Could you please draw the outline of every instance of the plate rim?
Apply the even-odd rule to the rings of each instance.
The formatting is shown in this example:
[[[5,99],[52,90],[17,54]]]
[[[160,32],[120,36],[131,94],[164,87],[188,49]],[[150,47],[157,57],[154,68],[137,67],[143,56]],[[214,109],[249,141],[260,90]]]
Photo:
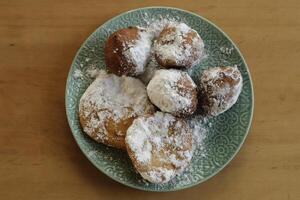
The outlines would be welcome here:
[[[70,67],[67,77],[66,81],[65,96],[65,110],[69,127],[71,131],[73,137],[79,147],[81,151],[90,162],[100,171],[108,177],[121,184],[129,187],[135,189],[151,192],[168,192],[177,191],[185,189],[196,186],[210,179],[216,175],[224,169],[236,156],[241,149],[245,141],[249,134],[251,127],[253,119],[254,107],[254,90],[252,78],[249,68],[243,55],[240,50],[230,37],[220,28],[210,20],[196,13],[186,10],[174,7],[162,6],[151,6],[145,7],[137,8],[122,12],[106,21],[95,29],[84,41],[79,48],[76,53]],[[72,125],[71,121],[71,117],[68,113],[68,96],[67,92],[69,87],[69,79],[71,75],[72,77],[71,70],[74,65],[76,59],[83,48],[93,34],[99,29],[103,27],[107,24],[113,21],[117,18],[125,14],[131,13],[133,12],[146,10],[148,9],[165,9],[181,11],[194,16],[198,17],[207,22],[223,34],[232,44],[239,54],[244,64],[248,75],[251,88],[251,110],[249,122],[245,135],[239,145],[236,151],[232,155],[229,160],[225,163],[216,171],[200,181],[180,187],[181,188],[167,189],[157,190],[149,188],[139,187],[118,179],[115,177],[110,175],[100,168],[96,164],[86,153],[77,140],[74,133],[75,131]]]

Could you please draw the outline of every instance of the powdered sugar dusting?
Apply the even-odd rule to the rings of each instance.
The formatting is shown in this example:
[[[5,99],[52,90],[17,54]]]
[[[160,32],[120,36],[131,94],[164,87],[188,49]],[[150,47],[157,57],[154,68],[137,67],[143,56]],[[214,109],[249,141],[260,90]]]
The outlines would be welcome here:
[[[141,172],[141,176],[147,180],[148,180],[154,183],[163,183],[167,181],[165,180],[170,180],[174,177],[175,171],[172,169],[168,169],[161,167],[159,167],[154,170],[143,172]]]
[[[121,77],[111,74],[106,74],[102,71],[95,80],[88,88],[80,99],[79,111],[86,120],[87,124],[83,127],[85,132],[91,136],[96,132],[96,136],[92,136],[97,140],[102,141],[107,139],[108,132],[106,128],[106,122],[110,119],[117,123],[122,119],[145,113],[148,110],[152,108],[152,106],[148,100],[145,88],[142,82],[137,79],[129,77]]]
[[[186,111],[189,113],[191,108],[192,102],[193,104],[192,98],[196,98],[190,93],[186,92],[182,92],[179,88],[181,86],[179,82],[182,78],[186,78],[191,84],[194,89],[196,89],[196,85],[188,75],[188,73],[177,70],[172,69],[168,70],[161,69],[156,71],[154,76],[147,86],[147,92],[150,99],[155,105],[159,107],[162,111],[167,112],[174,114],[178,112]]]
[[[105,73],[105,71],[92,66],[93,67],[88,68],[86,71],[86,72],[89,76],[91,78],[95,78],[101,73]]]
[[[160,18],[161,19],[152,20],[148,21],[148,26],[146,28],[147,33],[151,35],[152,39],[156,39],[164,28],[169,25],[173,24],[177,24],[178,22],[177,23],[174,19],[170,19]]]
[[[209,134],[208,130],[209,126],[210,122],[209,124],[208,118],[201,115],[195,115],[188,120],[188,122],[192,130],[193,135],[194,149],[195,150],[201,151],[202,156],[205,156],[205,152],[203,152],[204,146],[204,140],[207,136],[207,134]]]
[[[154,52],[152,51],[150,56],[149,61],[146,67],[145,66],[145,70],[143,74],[142,74],[138,77],[143,83],[147,85],[154,75],[155,73],[160,67],[155,58]]]
[[[141,28],[139,28],[138,33],[138,39],[128,43],[127,46],[127,50],[123,53],[127,60],[132,63],[135,67],[135,74],[138,75],[144,72],[144,69],[148,61],[150,54],[151,47],[153,38],[151,34],[148,33],[145,29]]]
[[[73,77],[77,79],[82,79],[83,78],[83,74],[81,70],[77,69],[74,71]]]
[[[192,66],[198,63],[202,58],[204,54],[204,44],[201,38],[196,31],[192,29],[184,23],[176,23],[172,22],[174,23],[170,23],[165,27],[174,31],[172,31],[165,35],[160,37],[158,42],[154,46],[156,54],[162,60],[174,61],[178,65],[185,66],[189,59],[195,60],[193,61]],[[192,38],[192,43],[186,42],[188,37],[189,33],[193,33],[197,36]]]
[[[178,120],[173,116],[169,114],[160,112],[156,112],[154,116],[142,117],[137,118],[129,128],[127,131],[126,139],[126,143],[133,153],[134,158],[138,163],[138,167],[137,169],[142,176],[144,178],[151,182],[158,183],[168,182],[173,177],[183,171],[190,161],[192,157],[192,144],[190,140],[191,138],[191,133],[189,127],[183,122]],[[169,132],[172,126],[174,132],[170,136]]]
[[[235,104],[238,98],[242,88],[242,77],[236,65],[232,67],[218,67],[210,68],[204,71],[200,80],[201,87],[207,97],[208,105],[203,105],[203,109],[204,108],[208,114],[215,116],[229,109],[233,105]]]
[[[145,67],[148,63],[151,52],[152,41],[159,36],[160,33],[167,24],[173,23],[175,23],[171,21],[166,19],[161,19],[159,20],[154,20],[150,23],[149,24],[148,22],[146,27],[137,27],[139,31],[138,32],[138,39],[134,41],[128,43],[125,45],[129,48],[124,52],[124,56],[128,59],[128,61],[135,65],[136,75],[142,74],[145,70]]]
[[[164,28],[169,26],[176,27],[176,32],[168,38],[163,38],[166,40],[175,40],[174,45],[168,45],[164,46],[158,45],[154,45],[153,48],[160,55],[167,59],[176,59],[179,63],[191,55],[191,51],[203,51],[204,44],[197,32],[196,33],[200,39],[194,39],[192,45],[182,45],[184,38],[189,32],[194,31],[184,23],[180,23],[172,19],[166,19],[162,18],[160,19],[147,19],[147,27],[138,27],[138,39],[127,43],[126,46],[127,49],[123,53],[127,60],[134,65],[136,70],[135,74],[138,75],[142,74],[145,70],[145,66],[147,65],[150,56],[151,48],[153,42],[159,35]],[[202,56],[199,56],[199,60],[200,60]]]
[[[159,148],[162,146],[161,134],[167,134],[169,130],[170,124],[174,122],[175,118],[169,114],[164,114],[160,112],[156,112],[155,116],[147,119],[143,117],[136,119],[127,131],[126,142],[130,145],[131,149],[135,152],[136,158],[138,161],[146,164],[150,161],[148,154],[151,154],[152,148],[152,144],[150,144],[150,141]]]
[[[82,79],[88,77],[94,79],[100,74],[102,73],[106,73],[104,69],[101,69],[96,66],[97,65],[91,64],[86,64],[84,69],[80,70],[81,69],[75,69],[73,75],[74,78],[78,79]],[[91,59],[87,57],[86,59],[85,57],[85,61],[89,61]],[[79,64],[82,65],[83,68],[83,64]]]

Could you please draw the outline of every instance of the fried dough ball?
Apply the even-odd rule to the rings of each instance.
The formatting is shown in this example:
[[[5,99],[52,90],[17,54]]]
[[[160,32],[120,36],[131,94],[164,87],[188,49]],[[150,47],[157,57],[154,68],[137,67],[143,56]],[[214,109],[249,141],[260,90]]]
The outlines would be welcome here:
[[[105,45],[104,52],[106,65],[109,71],[119,76],[123,75],[132,76],[136,76],[142,74],[147,63],[150,55],[150,51],[152,43],[152,39],[145,29],[140,28],[136,27],[129,27],[127,28],[121,29],[113,33],[108,39]]]
[[[93,83],[86,90],[80,100],[79,109],[79,114],[80,122],[85,133],[97,142],[118,148],[125,149],[125,136],[127,129],[131,124],[134,119],[141,115],[154,113],[154,107],[148,99],[144,84],[138,79],[123,76],[119,77],[113,74],[99,74]]]
[[[173,69],[161,69],[156,71],[154,76],[149,83],[147,87],[147,92],[150,99],[152,103],[158,107],[161,111],[170,113],[176,116],[181,117],[185,117],[193,114],[197,107],[198,100],[197,97],[197,88],[194,82],[187,73],[179,70]]]
[[[134,120],[133,124],[128,128],[126,138],[125,140],[128,154],[132,161],[134,166],[143,178],[153,183],[165,183],[169,181],[177,175],[183,172],[190,162],[193,154],[193,149],[192,132],[190,128],[184,120],[173,116],[167,113],[157,112],[153,115],[141,116]]]
[[[184,23],[171,23],[165,27],[160,34],[154,46],[155,50],[155,54],[157,61],[162,67],[167,68],[189,68],[193,66],[199,62],[203,58],[204,52],[204,45],[203,41],[196,31],[192,29]]]
[[[232,107],[236,102],[241,92],[243,83],[242,75],[236,66],[232,67],[228,66],[229,67],[218,67],[210,68],[204,71],[200,79],[200,104],[204,110],[206,114],[216,116],[224,112]]]

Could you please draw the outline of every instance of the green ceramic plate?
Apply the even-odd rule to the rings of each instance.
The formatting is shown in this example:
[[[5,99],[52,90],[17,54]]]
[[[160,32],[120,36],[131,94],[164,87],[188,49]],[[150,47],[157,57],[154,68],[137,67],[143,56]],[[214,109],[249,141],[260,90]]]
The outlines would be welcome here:
[[[68,76],[66,88],[66,109],[68,121],[74,137],[82,151],[95,166],[109,177],[125,185],[142,190],[155,191],[172,191],[187,188],[198,184],[206,180],[216,174],[228,164],[238,151],[242,145],[248,133],[252,118],[253,108],[253,92],[251,78],[246,63],[236,45],[230,40],[228,36],[212,23],[200,16],[187,11],[173,8],[159,7],[150,7],[130,11],[117,16],[107,22],[101,26],[93,33],[88,38],[80,48],[73,62]],[[196,150],[191,164],[187,170],[183,175],[176,177],[170,182],[165,184],[152,184],[144,181],[134,170],[130,160],[126,153],[97,143],[92,140],[83,133],[78,118],[78,104],[81,96],[92,81],[87,71],[93,68],[104,68],[103,46],[111,33],[121,28],[138,25],[141,26],[146,25],[145,19],[150,18],[154,19],[161,17],[168,18],[174,18],[187,24],[197,31],[203,39],[206,46],[205,49],[208,56],[205,60],[193,68],[191,75],[195,81],[201,74],[201,72],[208,67],[219,66],[237,65],[242,73],[243,79],[243,88],[237,103],[228,111],[214,118],[210,119],[208,129],[209,133],[203,142],[202,148]]]

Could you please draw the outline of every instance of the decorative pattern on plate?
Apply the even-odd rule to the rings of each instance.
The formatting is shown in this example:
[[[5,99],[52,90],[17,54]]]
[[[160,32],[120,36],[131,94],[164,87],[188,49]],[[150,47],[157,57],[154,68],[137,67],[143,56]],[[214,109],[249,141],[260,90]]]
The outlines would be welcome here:
[[[248,133],[252,118],[253,108],[253,92],[251,78],[246,64],[241,54],[233,42],[217,27],[207,20],[195,14],[185,11],[173,8],[155,7],[149,7],[135,10],[124,13],[110,20],[98,28],[85,42],[79,50],[72,64],[67,81],[66,92],[66,109],[68,121],[74,137],[82,151],[95,166],[104,173],[113,179],[128,186],[142,190],[155,191],[172,191],[187,188],[203,182],[217,173],[231,160],[241,147]],[[89,70],[96,69],[105,69],[103,49],[106,40],[112,32],[125,27],[138,25],[141,26],[146,25],[145,19],[159,19],[159,17],[168,18],[175,18],[187,24],[198,32],[204,41],[207,58],[189,71],[192,78],[196,81],[202,71],[210,66],[217,66],[222,65],[227,66],[237,65],[243,76],[243,88],[240,96],[236,104],[228,111],[214,118],[209,119],[210,126],[207,127],[209,134],[204,140],[204,148],[196,149],[191,165],[188,168],[181,176],[176,177],[168,183],[164,184],[152,184],[145,181],[136,173],[129,158],[125,152],[102,145],[95,142],[83,133],[78,118],[78,104],[81,96],[93,79],[89,75]]]

